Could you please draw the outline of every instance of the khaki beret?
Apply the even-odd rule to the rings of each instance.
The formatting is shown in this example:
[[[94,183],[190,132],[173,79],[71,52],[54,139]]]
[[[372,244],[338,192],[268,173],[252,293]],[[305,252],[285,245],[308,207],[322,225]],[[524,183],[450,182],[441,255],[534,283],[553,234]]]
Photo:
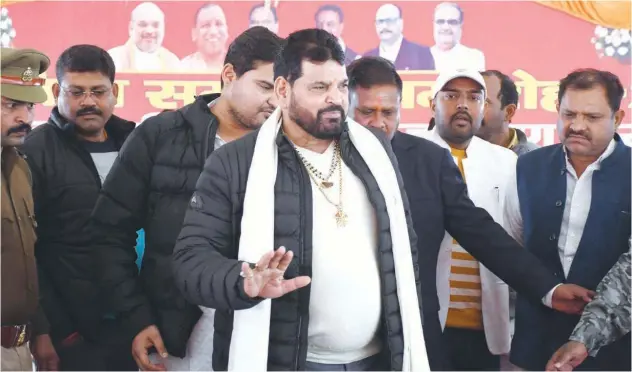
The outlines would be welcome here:
[[[36,103],[41,103],[47,101],[47,95],[44,87],[45,83],[45,79],[38,76],[46,71],[50,64],[50,59],[45,55],[37,50],[26,49],[1,48],[0,53],[0,73],[1,83],[0,92],[3,97],[18,101]]]

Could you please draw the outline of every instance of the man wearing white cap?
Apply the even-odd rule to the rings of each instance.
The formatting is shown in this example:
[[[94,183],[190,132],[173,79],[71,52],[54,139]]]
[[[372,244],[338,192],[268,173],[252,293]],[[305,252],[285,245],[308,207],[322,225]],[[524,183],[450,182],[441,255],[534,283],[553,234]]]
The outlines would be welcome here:
[[[520,294],[537,302],[554,290],[553,300],[548,305],[556,310],[572,314],[580,314],[589,291],[576,285],[556,285],[560,282],[534,255],[520,246],[490,215],[484,208],[476,207],[468,196],[467,188],[445,141],[441,141],[442,146],[425,139],[398,131],[403,84],[392,63],[380,57],[363,57],[351,63],[348,67],[350,102],[350,117],[363,125],[383,130],[390,138],[410,203],[415,233],[424,238],[418,240],[420,276],[423,310],[423,328],[431,370],[454,370],[446,356],[439,313],[440,308],[438,296],[437,280],[444,280],[442,287],[447,292],[447,275],[441,275],[437,278],[437,269],[447,271],[448,267],[436,267],[440,251],[450,251],[453,244],[443,244],[446,232],[457,239],[462,247]],[[442,75],[435,91],[441,91],[447,82],[458,77],[453,75]],[[448,307],[447,294],[444,293],[444,310]],[[488,354],[486,343],[478,342],[485,348],[484,352]],[[447,310],[442,313],[444,324]],[[484,303],[481,307],[485,310],[488,305]],[[474,261],[470,266],[479,267]],[[466,353],[478,352],[467,349]]]
[[[447,231],[441,244],[437,269],[437,290],[441,309],[439,314],[451,363],[454,369],[500,370],[500,355],[509,353],[510,345],[509,295],[508,286],[464,249]],[[516,155],[510,150],[487,142],[475,136],[483,120],[486,101],[486,91],[485,82],[481,74],[472,70],[454,70],[439,75],[432,92],[433,98],[431,105],[435,121],[436,129],[428,132],[428,139],[450,151],[468,188],[470,198],[475,205],[486,210],[498,224],[503,225],[502,203],[509,178],[516,165]]]

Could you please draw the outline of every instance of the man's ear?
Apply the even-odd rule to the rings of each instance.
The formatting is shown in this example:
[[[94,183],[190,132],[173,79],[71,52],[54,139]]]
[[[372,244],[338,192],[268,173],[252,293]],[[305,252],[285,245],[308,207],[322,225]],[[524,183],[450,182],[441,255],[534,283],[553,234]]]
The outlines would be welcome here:
[[[230,63],[228,63],[223,66],[221,73],[221,79],[223,83],[224,86],[226,86],[237,78],[237,76],[234,70],[234,66]]]
[[[619,110],[614,114],[615,124],[615,130],[617,130],[622,122],[625,116],[625,111],[623,110]]]
[[[510,123],[512,122],[513,117],[515,114],[517,110],[517,106],[514,104],[508,104],[504,109],[505,119],[504,117],[505,122]]]
[[[58,99],[60,92],[61,89],[59,83],[54,83],[52,86],[52,92],[55,103],[55,105],[57,105]]]
[[[289,98],[291,93],[291,89],[290,84],[284,77],[279,76],[274,83],[274,90],[278,105],[280,107],[283,109],[287,109],[289,105]]]
[[[114,83],[112,87],[112,93],[115,98],[118,98],[119,88],[118,84],[116,83]]]

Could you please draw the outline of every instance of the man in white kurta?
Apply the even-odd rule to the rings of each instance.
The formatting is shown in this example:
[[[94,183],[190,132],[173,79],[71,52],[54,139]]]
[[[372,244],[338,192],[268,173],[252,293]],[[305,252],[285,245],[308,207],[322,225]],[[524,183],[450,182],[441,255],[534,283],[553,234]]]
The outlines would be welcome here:
[[[446,232],[439,256],[437,271],[437,289],[440,305],[440,318],[447,341],[449,357],[454,368],[458,370],[469,368],[481,370],[500,370],[500,354],[508,354],[510,345],[509,316],[509,293],[507,285],[482,265]],[[483,118],[486,91],[485,82],[480,73],[470,70],[463,70],[458,72],[440,74],[434,87],[432,105],[436,126],[434,130],[428,132],[427,138],[450,151],[468,187],[469,196],[476,206],[484,208],[496,222],[502,225],[504,193],[518,158],[512,151],[485,141],[475,136]]]

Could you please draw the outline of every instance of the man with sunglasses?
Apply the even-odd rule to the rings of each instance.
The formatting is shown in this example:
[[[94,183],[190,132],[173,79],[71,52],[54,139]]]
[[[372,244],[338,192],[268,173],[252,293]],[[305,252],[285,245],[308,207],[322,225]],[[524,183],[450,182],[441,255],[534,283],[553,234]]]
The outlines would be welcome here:
[[[88,221],[103,183],[125,139],[136,125],[112,114],[118,97],[118,86],[114,83],[115,69],[113,60],[105,50],[92,45],[75,45],[63,52],[56,63],[57,82],[51,88],[56,104],[47,123],[40,125],[28,135],[22,148],[26,155],[32,174],[38,240],[34,249],[39,268],[43,308],[50,324],[50,335],[59,356],[61,370],[135,370],[136,366],[130,354],[132,335],[124,335],[116,319],[106,319],[95,278],[96,266]]]

